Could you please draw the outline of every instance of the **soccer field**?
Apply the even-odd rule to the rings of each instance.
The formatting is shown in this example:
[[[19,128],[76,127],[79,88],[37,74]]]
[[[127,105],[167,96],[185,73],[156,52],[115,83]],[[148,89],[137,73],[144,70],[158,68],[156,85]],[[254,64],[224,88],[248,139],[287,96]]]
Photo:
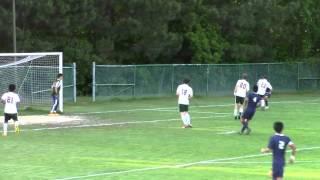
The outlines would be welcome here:
[[[245,179],[259,180],[270,179],[268,175],[271,167],[271,154],[261,154],[260,149],[267,146],[269,138],[273,133],[273,122],[279,120],[283,121],[285,125],[284,134],[288,135],[298,147],[295,165],[287,164],[285,171],[285,179],[305,180],[320,179],[320,98],[315,94],[283,94],[273,96],[270,101],[270,109],[266,111],[258,110],[250,125],[253,132],[249,135],[239,135],[240,124],[238,120],[233,120],[233,97],[200,97],[193,99],[189,110],[194,128],[186,129],[181,129],[181,122],[177,108],[177,101],[175,97],[165,98],[151,98],[124,100],[114,100],[92,103],[90,99],[80,98],[77,104],[65,104],[65,116],[79,116],[84,120],[73,123],[66,123],[46,125],[35,125],[21,126],[22,130],[18,136],[11,131],[8,136],[1,138],[1,144],[0,179],[113,179],[178,180]],[[30,112],[22,110],[21,114],[36,113],[48,113],[42,109]]]

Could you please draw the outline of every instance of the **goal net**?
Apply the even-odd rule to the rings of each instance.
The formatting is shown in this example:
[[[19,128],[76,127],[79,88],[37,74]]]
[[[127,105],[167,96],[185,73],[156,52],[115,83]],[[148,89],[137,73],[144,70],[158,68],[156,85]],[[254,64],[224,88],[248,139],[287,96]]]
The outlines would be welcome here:
[[[50,110],[51,98],[51,86],[56,77],[58,73],[63,73],[63,58],[61,52],[48,53],[0,53],[0,89],[1,95],[8,90],[8,84],[16,84],[16,91],[19,95],[21,100],[21,104],[26,106],[37,105],[48,105],[48,110]],[[63,88],[61,88],[60,93],[60,99],[59,110],[63,112]]]

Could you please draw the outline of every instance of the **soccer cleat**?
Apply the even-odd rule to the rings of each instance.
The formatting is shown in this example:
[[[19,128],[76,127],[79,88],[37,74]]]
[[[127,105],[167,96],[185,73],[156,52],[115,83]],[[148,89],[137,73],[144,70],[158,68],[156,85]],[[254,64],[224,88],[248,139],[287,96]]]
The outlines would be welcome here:
[[[266,106],[265,109],[269,109],[269,106]]]
[[[51,112],[47,115],[52,116],[57,116],[60,115],[56,112]]]

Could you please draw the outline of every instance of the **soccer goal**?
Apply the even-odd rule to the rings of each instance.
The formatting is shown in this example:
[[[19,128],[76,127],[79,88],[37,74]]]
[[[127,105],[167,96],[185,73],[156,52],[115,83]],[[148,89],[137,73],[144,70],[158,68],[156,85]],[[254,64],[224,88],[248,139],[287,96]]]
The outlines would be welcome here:
[[[21,100],[21,104],[26,106],[37,105],[48,105],[48,110],[50,109],[51,97],[51,87],[52,83],[55,79],[58,73],[63,73],[63,56],[62,52],[45,52],[41,53],[0,53],[0,75],[1,79],[0,84],[0,90],[1,94],[7,91],[9,84],[16,84],[16,91],[19,95]],[[63,112],[63,88],[61,88],[60,93],[60,101],[59,110]]]

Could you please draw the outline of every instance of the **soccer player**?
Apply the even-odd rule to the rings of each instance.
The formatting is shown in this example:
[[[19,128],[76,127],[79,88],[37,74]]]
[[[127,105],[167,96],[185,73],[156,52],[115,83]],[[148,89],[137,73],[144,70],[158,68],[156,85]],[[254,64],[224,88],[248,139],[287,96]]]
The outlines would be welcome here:
[[[243,112],[243,106],[244,100],[249,90],[250,89],[249,84],[247,80],[247,74],[245,73],[242,74],[242,79],[239,79],[236,84],[234,90],[235,101],[234,114],[235,119],[240,119],[241,116]]]
[[[262,148],[261,151],[263,153],[272,152],[273,156],[272,171],[272,176],[273,180],[282,180],[284,171],[286,147],[289,146],[292,151],[291,150],[291,155],[289,161],[289,163],[293,163],[295,159],[296,149],[296,148],[295,144],[291,141],[289,137],[282,134],[284,126],[282,122],[275,122],[273,127],[275,132],[275,135],[270,138],[268,147],[266,148]]]
[[[261,106],[263,110],[269,108],[268,103],[268,98],[270,98],[272,89],[272,87],[270,83],[264,75],[258,80],[257,84],[258,86],[258,93],[261,97],[265,97],[261,100]]]
[[[257,94],[258,88],[257,84],[256,86],[255,84],[253,87],[253,92],[249,93],[245,100],[244,104],[245,108],[245,110],[242,116],[241,117],[242,129],[240,130],[240,134],[242,134],[246,131],[247,136],[249,133],[250,135],[251,130],[249,127],[249,122],[253,117],[256,111],[256,108],[261,99],[261,97]]]
[[[52,89],[52,102],[53,102],[50,112],[50,114],[57,114],[57,109],[59,105],[59,94],[62,83],[63,78],[63,74],[59,73],[57,76],[57,78],[53,83],[51,87]]]
[[[10,84],[8,87],[9,92],[4,93],[1,98],[1,102],[5,105],[4,110],[4,115],[3,132],[3,136],[7,136],[8,122],[9,120],[13,119],[14,121],[15,132],[18,133],[20,132],[18,119],[17,114],[18,113],[17,109],[17,105],[20,101],[20,100],[19,96],[15,93],[16,86],[14,84]]]
[[[176,91],[176,94],[178,97],[179,110],[183,124],[182,128],[190,128],[192,127],[190,114],[188,113],[189,101],[193,96],[193,91],[191,87],[189,85],[190,80],[188,79],[184,79],[183,82],[183,84],[179,85]]]

